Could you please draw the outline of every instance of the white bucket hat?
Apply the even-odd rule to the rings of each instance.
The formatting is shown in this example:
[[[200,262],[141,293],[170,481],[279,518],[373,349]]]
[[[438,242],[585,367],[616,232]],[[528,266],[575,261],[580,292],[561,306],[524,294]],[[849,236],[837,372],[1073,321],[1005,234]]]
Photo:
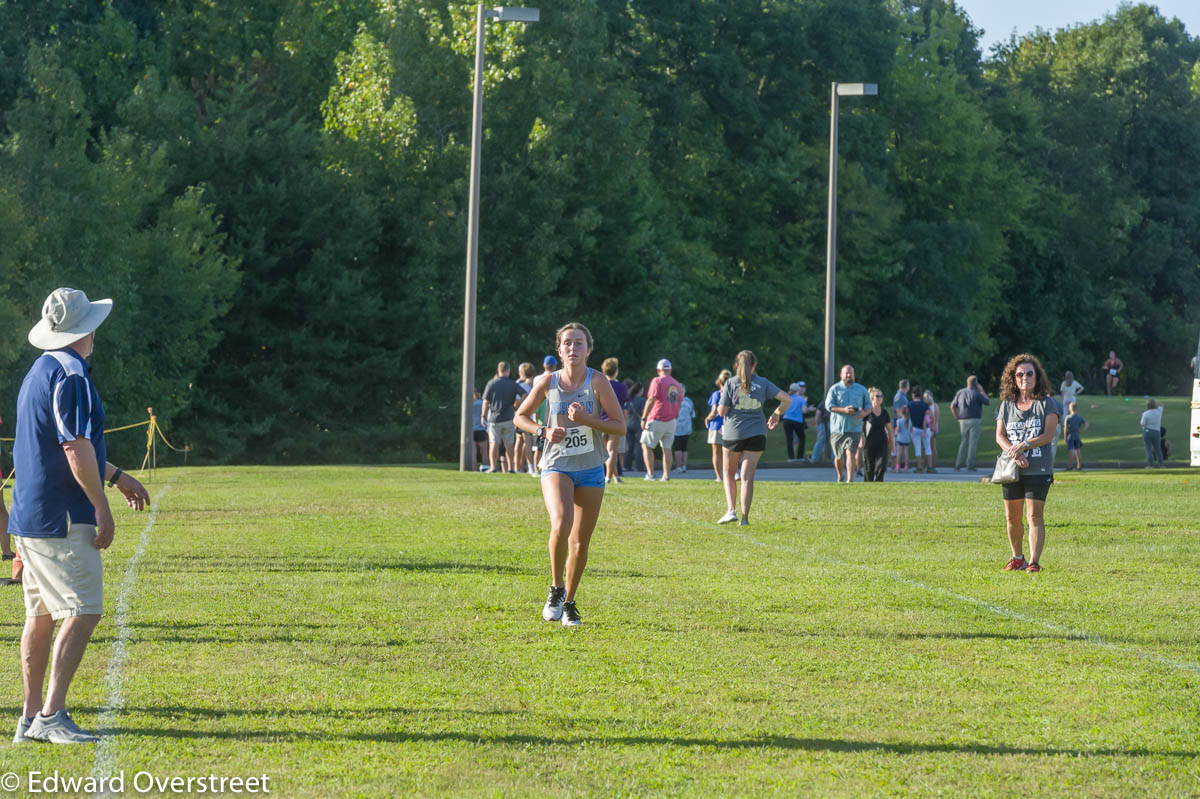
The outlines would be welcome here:
[[[43,350],[51,350],[63,348],[84,337],[98,328],[112,310],[112,299],[90,301],[83,291],[70,288],[57,288],[46,298],[42,310],[42,319],[29,331],[28,340],[34,346]]]

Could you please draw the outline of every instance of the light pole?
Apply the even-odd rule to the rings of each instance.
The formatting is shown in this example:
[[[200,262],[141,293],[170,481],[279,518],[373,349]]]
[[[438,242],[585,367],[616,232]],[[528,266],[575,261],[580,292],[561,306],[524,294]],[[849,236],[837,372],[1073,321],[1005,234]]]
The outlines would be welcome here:
[[[825,386],[824,390],[827,395],[835,380],[834,342],[835,338],[836,236],[838,132],[839,96],[873,96],[878,94],[878,84],[848,83],[841,84],[834,82],[831,86],[831,111],[828,200],[826,295],[825,310],[824,369]]]
[[[477,9],[473,105],[473,122],[470,161],[468,230],[464,308],[461,415],[460,420],[460,471],[469,471],[472,458],[473,440],[473,408],[479,222],[479,194],[482,127],[482,86],[484,62],[485,24],[487,19],[518,22],[538,22],[539,8],[502,7],[487,9],[481,3]]]

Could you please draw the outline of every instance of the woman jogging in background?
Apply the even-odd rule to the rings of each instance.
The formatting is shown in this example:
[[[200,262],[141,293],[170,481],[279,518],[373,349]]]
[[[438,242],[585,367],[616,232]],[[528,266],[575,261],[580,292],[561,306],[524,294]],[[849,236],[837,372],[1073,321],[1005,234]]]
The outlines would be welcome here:
[[[747,525],[753,494],[756,466],[765,448],[767,431],[776,427],[791,401],[789,395],[772,382],[756,374],[757,359],[751,351],[743,349],[735,358],[736,378],[729,378],[722,388],[718,412],[724,419],[721,436],[725,450],[724,486],[728,510],[717,522],[722,525],[739,519],[736,508],[737,491],[735,476],[741,462],[741,512],[740,525]],[[764,417],[762,406],[769,399],[778,399],[780,403],[768,420]]]
[[[549,549],[552,582],[542,615],[546,621],[560,620],[564,626],[579,626],[582,620],[574,602],[587,559],[588,548],[602,504],[605,482],[605,449],[602,436],[623,434],[626,420],[607,377],[586,365],[593,346],[592,336],[585,326],[574,321],[557,330],[556,345],[563,368],[539,377],[516,413],[516,426],[546,442],[540,466],[542,494],[550,519]],[[547,403],[547,422],[541,427],[532,416],[544,399]]]
[[[732,374],[729,370],[725,369],[719,373],[715,383],[717,388],[711,395],[708,401],[710,410],[705,419],[707,431],[707,441],[712,447],[712,459],[716,482],[724,482],[724,449],[721,438],[721,430],[724,420],[718,413],[722,388]]]
[[[1041,571],[1040,560],[1045,538],[1044,505],[1054,476],[1050,445],[1056,437],[1058,414],[1046,373],[1036,357],[1030,354],[1021,354],[1010,359],[1000,378],[1000,400],[994,438],[1003,451],[1016,461],[1020,471],[1017,482],[1002,484],[1005,518],[1012,557],[1004,567],[1005,571],[1023,570],[1030,573]],[[1026,561],[1022,548],[1023,516],[1027,518],[1029,527],[1030,560]]]
[[[1114,351],[1110,351],[1108,358],[1104,363],[1103,368],[1105,379],[1106,395],[1112,395],[1117,388],[1119,380],[1119,375],[1123,368],[1123,364]]]

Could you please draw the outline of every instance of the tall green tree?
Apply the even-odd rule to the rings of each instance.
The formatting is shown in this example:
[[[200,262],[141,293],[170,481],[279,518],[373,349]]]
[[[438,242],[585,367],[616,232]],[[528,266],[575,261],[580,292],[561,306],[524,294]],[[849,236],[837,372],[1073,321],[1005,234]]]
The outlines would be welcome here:
[[[820,374],[823,323],[825,174],[829,87],[831,80],[883,80],[890,70],[887,54],[893,21],[879,2],[804,4],[791,2],[687,3],[662,0],[638,5],[608,3],[616,53],[621,56],[653,122],[649,146],[653,173],[666,198],[668,218],[680,232],[677,245],[667,249],[676,299],[666,308],[672,345],[706,379],[719,368],[728,366],[739,348],[755,349],[765,372],[784,378]],[[870,158],[872,137],[877,154],[887,126],[867,110],[844,119],[843,148],[851,189],[842,200],[849,231],[864,232],[860,214],[874,211],[884,224],[895,215],[883,207],[881,158]],[[870,271],[894,256],[867,232],[858,250],[848,250],[846,263]],[[854,291],[842,292],[842,300],[853,307]],[[864,157],[869,162],[861,172],[853,163]]]
[[[58,45],[31,47],[26,61],[30,92],[18,100],[7,116],[8,134],[0,143],[0,171],[6,188],[0,195],[0,225],[15,235],[5,237],[0,250],[5,296],[0,312],[23,320],[17,329],[27,330],[37,318],[44,297],[57,286],[79,287],[93,297],[113,297],[116,311],[100,332],[93,362],[114,424],[145,419],[145,408],[151,404],[169,427],[190,401],[190,389],[220,337],[214,322],[226,312],[237,280],[236,261],[222,251],[224,241],[211,208],[195,189],[168,190],[171,170],[164,149],[123,130],[110,130],[95,138],[80,77],[63,63]],[[37,353],[6,336],[0,348],[6,385],[14,386]]]
[[[900,18],[896,63],[888,93],[882,98],[891,127],[889,177],[890,194],[902,204],[903,212],[895,232],[907,245],[894,276],[889,277],[871,316],[888,320],[886,328],[895,342],[890,354],[912,379],[948,394],[997,349],[992,328],[1002,319],[1004,306],[1002,291],[1012,267],[1007,258],[1005,233],[1018,225],[1021,208],[1031,201],[1031,187],[1023,174],[1005,157],[1003,137],[992,119],[978,74],[978,32],[950,1],[932,0],[895,6]]]
[[[603,354],[628,355],[652,329],[652,320],[629,326],[625,306],[666,296],[651,270],[660,260],[655,231],[656,190],[648,175],[645,119],[635,95],[623,85],[614,59],[606,53],[603,18],[591,3],[582,3],[560,11],[534,26],[489,24],[481,192],[477,374],[481,386],[499,360],[532,360],[551,350],[554,328],[576,317],[591,325]],[[460,353],[475,9],[458,3],[430,9],[426,4],[396,2],[360,31],[351,48],[338,59],[338,76],[324,107],[333,163],[384,200],[377,264],[392,277],[382,289],[385,304],[396,311],[396,368],[409,370],[405,384],[413,438],[444,447],[456,434],[458,386],[454,368]]]
[[[1068,199],[1056,230],[1060,242],[1045,260],[1032,260],[1012,288],[1017,294],[1050,298],[1049,316],[1072,323],[1077,343],[1066,353],[1083,361],[1065,365],[1098,380],[1098,367],[1112,348],[1126,360],[1129,389],[1149,392],[1180,390],[1186,377],[1185,365],[1197,322],[1196,299],[1200,294],[1200,177],[1195,169],[1180,167],[1200,160],[1200,102],[1193,83],[1200,42],[1188,36],[1178,22],[1165,20],[1151,6],[1125,6],[1101,22],[1009,43],[992,66],[997,84],[1008,91],[1028,93],[1039,105],[1046,146],[1027,155],[1048,171],[1048,182],[1061,187]]]

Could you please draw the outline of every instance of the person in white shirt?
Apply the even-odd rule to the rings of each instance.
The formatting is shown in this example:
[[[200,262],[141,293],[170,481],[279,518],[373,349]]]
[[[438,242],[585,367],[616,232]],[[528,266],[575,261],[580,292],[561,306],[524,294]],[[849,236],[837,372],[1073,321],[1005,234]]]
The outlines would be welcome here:
[[[694,404],[691,398],[686,395],[686,386],[679,384],[684,395],[676,421],[675,438],[673,448],[676,470],[682,473],[687,473],[688,442],[693,426],[693,421],[696,414]]]
[[[1061,404],[1063,409],[1067,409],[1076,402],[1076,396],[1083,390],[1084,386],[1077,381],[1074,376],[1072,371],[1067,370],[1064,375],[1064,379],[1060,386],[1060,392],[1062,396]],[[1055,444],[1057,444],[1059,433],[1065,442],[1067,437],[1067,431],[1065,425],[1065,416],[1062,416],[1064,424],[1060,424],[1060,427],[1056,434]]]
[[[1153,398],[1147,398],[1146,411],[1142,414],[1140,422],[1147,459],[1147,464],[1145,468],[1160,468],[1164,465],[1161,447],[1161,421],[1163,409]]]
[[[1077,396],[1085,387],[1075,379],[1072,371],[1069,370],[1064,373],[1064,379],[1060,386],[1060,392],[1062,396],[1062,403],[1064,407],[1068,407],[1071,403],[1076,401]]]

